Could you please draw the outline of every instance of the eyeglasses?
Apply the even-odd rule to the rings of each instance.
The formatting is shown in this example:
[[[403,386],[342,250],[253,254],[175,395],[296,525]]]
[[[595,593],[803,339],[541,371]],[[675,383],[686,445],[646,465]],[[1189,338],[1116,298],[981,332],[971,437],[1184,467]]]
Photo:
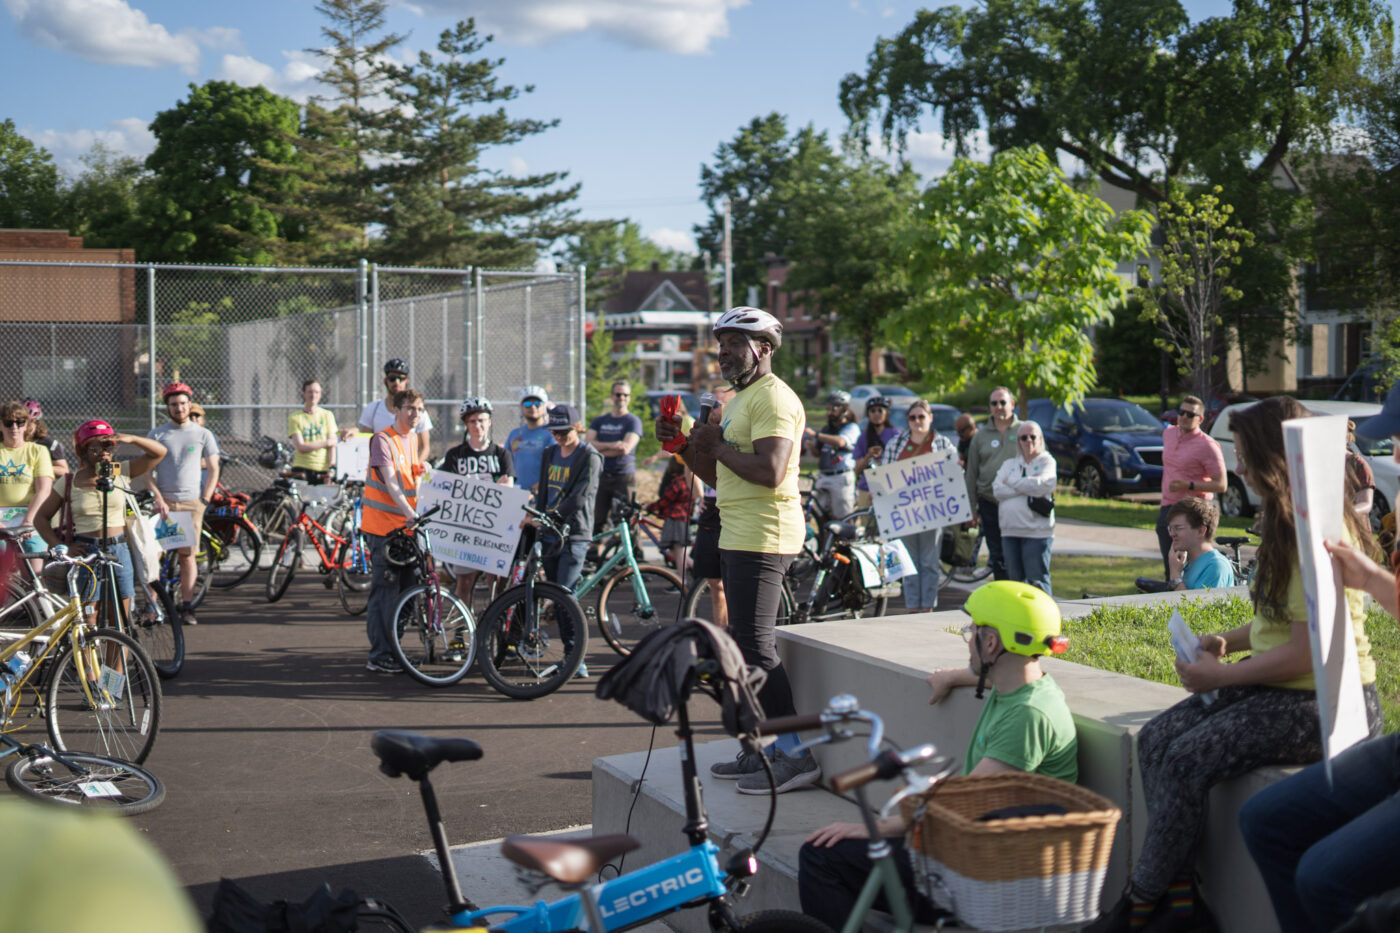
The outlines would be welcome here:
[[[1192,410],[1178,409],[1177,413],[1179,418],[1189,417],[1190,418],[1197,418],[1202,417],[1202,413]]]
[[[1166,529],[1169,534],[1182,534],[1187,532],[1190,526],[1182,524],[1184,525],[1169,525]]]
[[[1,423],[8,428],[17,428],[27,426],[29,419],[22,419],[16,420],[4,419]]]
[[[409,407],[408,409],[401,409],[407,413],[416,414],[422,415],[425,411],[425,408],[421,407]]]
[[[929,420],[929,415],[925,414],[908,414],[908,420],[912,422],[915,421],[925,421]]]
[[[626,398],[630,398],[630,394],[626,393],[613,393],[613,397],[621,399]]]
[[[521,403],[522,407],[538,407],[543,406],[544,402],[537,400],[526,400]]]
[[[1002,407],[1011,406],[1011,401],[1002,399],[1004,400],[993,400],[989,402],[990,406],[995,407]]]
[[[970,643],[976,632],[978,626],[973,622],[969,622],[961,628],[960,633],[965,643]]]
[[[1038,440],[1038,436],[1033,434],[1023,434],[1018,436],[1018,441],[1023,442],[1030,442]]]

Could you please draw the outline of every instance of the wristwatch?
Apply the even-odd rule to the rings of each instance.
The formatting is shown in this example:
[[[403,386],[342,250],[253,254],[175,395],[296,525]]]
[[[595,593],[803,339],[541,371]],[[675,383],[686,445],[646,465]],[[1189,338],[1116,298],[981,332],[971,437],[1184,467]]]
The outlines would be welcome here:
[[[206,506],[210,504],[210,500],[204,496],[200,496],[199,501]]]

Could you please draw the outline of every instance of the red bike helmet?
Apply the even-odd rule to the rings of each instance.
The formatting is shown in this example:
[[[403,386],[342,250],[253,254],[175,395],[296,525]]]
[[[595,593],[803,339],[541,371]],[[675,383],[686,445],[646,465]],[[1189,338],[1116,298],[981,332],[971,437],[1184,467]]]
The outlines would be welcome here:
[[[178,381],[166,386],[162,394],[162,400],[167,401],[170,396],[176,394],[185,394],[193,400],[193,391],[186,383]]]
[[[74,432],[74,438],[75,450],[80,450],[86,442],[96,437],[113,436],[116,432],[110,424],[97,418],[81,424]]]

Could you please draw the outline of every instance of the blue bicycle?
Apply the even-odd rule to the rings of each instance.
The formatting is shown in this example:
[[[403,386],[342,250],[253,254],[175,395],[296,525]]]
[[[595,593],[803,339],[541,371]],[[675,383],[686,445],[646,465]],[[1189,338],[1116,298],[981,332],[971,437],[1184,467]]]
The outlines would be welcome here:
[[[376,731],[370,743],[384,773],[394,778],[405,776],[418,782],[449,900],[445,929],[489,927],[495,933],[562,933],[567,930],[606,933],[627,929],[684,909],[707,908],[711,930],[735,933],[831,933],[824,923],[796,912],[770,910],[739,917],[733,909],[732,899],[743,895],[758,866],[755,853],[772,826],[772,810],[757,844],[722,863],[719,848],[709,840],[686,701],[696,689],[718,699],[727,684],[719,661],[702,653],[686,676],[674,699],[687,817],[683,830],[690,844],[685,852],[595,885],[594,880],[604,866],[641,845],[629,835],[615,834],[576,839],[516,836],[504,840],[501,852],[511,861],[575,891],[553,902],[480,908],[464,896],[454,870],[443,822],[428,774],[440,763],[479,760],[484,753],[477,743],[462,738],[432,738],[400,730]],[[639,669],[669,662],[644,648],[649,640],[676,636],[662,629],[649,637],[608,674],[613,676],[629,665]],[[359,913],[362,919],[371,915],[394,930],[412,930],[396,911],[379,901]],[[669,703],[666,714],[645,717],[658,724],[669,719]],[[765,723],[758,723],[753,732],[770,732]],[[599,684],[599,696],[605,696],[605,680]],[[675,628],[701,625],[691,621]]]

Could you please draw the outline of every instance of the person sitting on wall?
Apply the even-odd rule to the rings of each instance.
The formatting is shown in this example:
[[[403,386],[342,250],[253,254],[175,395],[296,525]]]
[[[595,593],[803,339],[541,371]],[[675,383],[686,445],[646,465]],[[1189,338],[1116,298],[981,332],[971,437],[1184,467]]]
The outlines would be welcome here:
[[[1186,497],[1170,506],[1167,516],[1167,531],[1173,544],[1169,559],[1173,571],[1168,588],[1173,590],[1206,589],[1236,585],[1235,571],[1229,560],[1214,546],[1214,536],[1218,524],[1219,514],[1213,502],[1195,497]]]

